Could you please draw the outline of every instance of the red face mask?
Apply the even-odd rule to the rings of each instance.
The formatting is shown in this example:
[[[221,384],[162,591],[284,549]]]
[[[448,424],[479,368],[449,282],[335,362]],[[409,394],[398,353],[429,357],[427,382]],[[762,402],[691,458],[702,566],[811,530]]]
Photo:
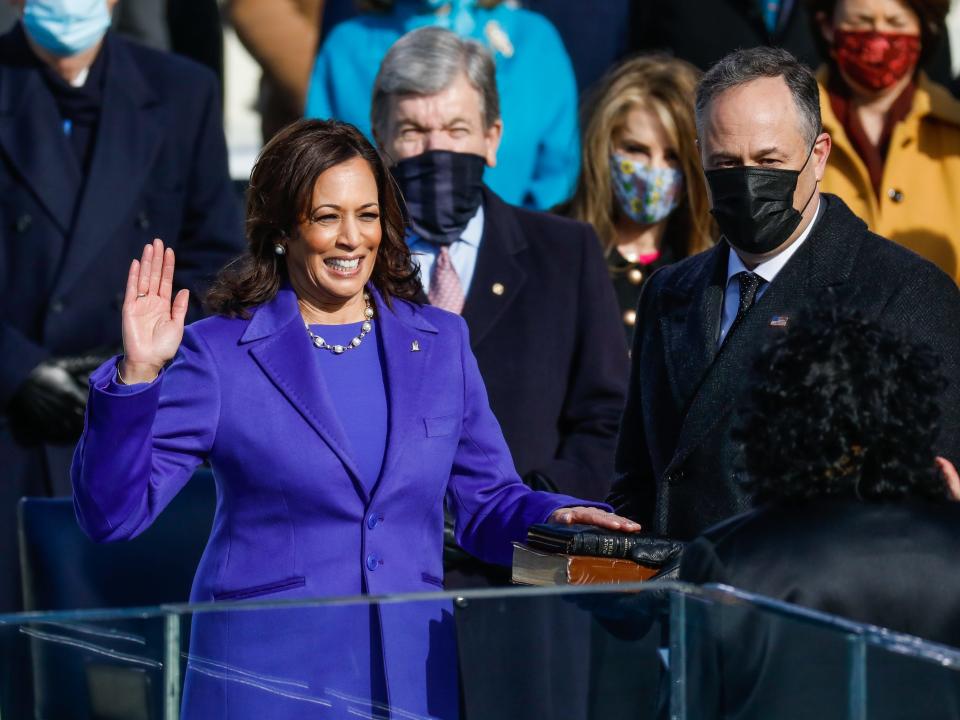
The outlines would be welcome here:
[[[888,88],[913,71],[918,61],[921,47],[920,36],[897,33],[835,30],[834,35],[834,56],[840,69],[845,76],[858,85],[876,91]]]

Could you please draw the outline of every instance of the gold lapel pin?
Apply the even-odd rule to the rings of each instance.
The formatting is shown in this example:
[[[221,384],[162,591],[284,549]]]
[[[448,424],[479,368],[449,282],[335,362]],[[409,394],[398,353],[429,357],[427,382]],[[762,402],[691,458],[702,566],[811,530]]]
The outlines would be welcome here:
[[[502,296],[505,291],[505,286],[501,283],[497,282],[493,284],[491,289],[493,293],[498,296]]]
[[[411,345],[411,352],[419,352],[420,350],[420,346],[418,341],[414,340]]]

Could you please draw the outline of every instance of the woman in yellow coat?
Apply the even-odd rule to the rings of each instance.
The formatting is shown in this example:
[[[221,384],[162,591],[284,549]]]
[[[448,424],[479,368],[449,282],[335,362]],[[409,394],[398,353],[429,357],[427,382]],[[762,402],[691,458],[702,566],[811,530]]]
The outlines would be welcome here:
[[[960,283],[960,103],[943,87],[931,81],[920,69],[936,48],[950,0],[815,0],[809,4],[822,34],[824,57],[831,58],[819,73],[823,127],[833,138],[833,151],[820,189],[840,196],[875,232],[893,240],[926,257]]]

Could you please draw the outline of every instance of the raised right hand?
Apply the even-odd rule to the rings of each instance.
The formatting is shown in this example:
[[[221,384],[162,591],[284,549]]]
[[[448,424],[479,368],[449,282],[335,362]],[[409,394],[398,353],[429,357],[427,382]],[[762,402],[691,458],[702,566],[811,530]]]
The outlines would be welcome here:
[[[165,364],[174,357],[182,339],[189,300],[189,290],[181,290],[172,298],[175,258],[173,249],[165,249],[161,240],[155,239],[152,244],[145,245],[141,260],[133,260],[130,267],[122,310],[122,328],[124,356],[120,366],[120,373],[124,382],[131,384],[149,382],[156,378]]]

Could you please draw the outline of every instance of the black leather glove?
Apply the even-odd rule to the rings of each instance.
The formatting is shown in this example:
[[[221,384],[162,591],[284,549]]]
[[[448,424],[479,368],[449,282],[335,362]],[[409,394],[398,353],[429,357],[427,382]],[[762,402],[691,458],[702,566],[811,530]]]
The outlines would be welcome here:
[[[86,395],[90,374],[110,358],[121,353],[122,349],[117,348],[101,347],[80,355],[59,358],[56,362],[64,369],[79,383],[83,386],[85,395]]]
[[[8,410],[11,431],[17,442],[23,445],[56,444],[69,444],[77,441],[82,431],[87,394],[86,382],[80,382],[68,368],[72,368],[81,374],[86,364],[73,362],[75,358],[47,359],[39,364],[19,387],[11,400]]]

